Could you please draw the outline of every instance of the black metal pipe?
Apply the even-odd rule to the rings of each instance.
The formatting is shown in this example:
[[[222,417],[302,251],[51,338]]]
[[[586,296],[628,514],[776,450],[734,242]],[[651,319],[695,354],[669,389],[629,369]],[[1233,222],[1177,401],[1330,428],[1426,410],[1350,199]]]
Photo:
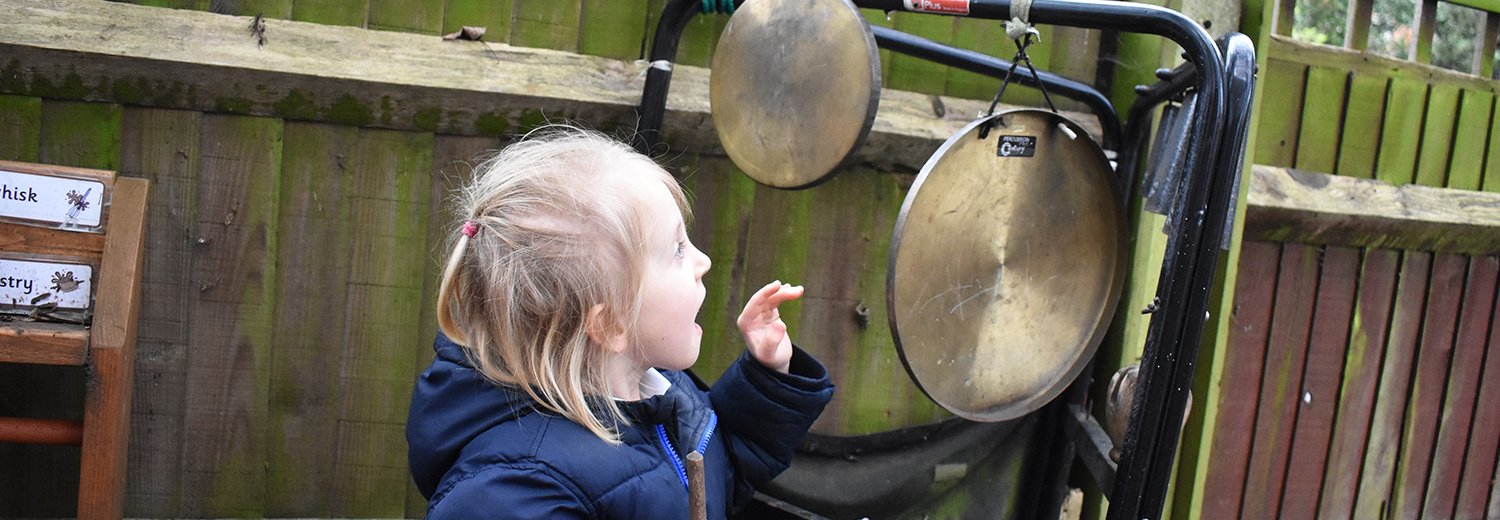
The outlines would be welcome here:
[[[1154,34],[1169,38],[1181,46],[1200,72],[1199,100],[1202,117],[1195,126],[1189,149],[1177,232],[1169,241],[1156,293],[1162,304],[1149,323],[1135,402],[1147,405],[1133,407],[1115,486],[1111,493],[1107,520],[1158,519],[1164,507],[1191,377],[1180,379],[1179,374],[1192,374],[1210,299],[1225,208],[1209,206],[1227,198],[1228,179],[1221,179],[1215,166],[1219,161],[1219,147],[1225,128],[1225,75],[1221,52],[1203,28],[1177,11],[1145,4],[1091,0],[1036,0],[1029,8],[1028,22]],[[1011,0],[973,0],[968,4],[970,17],[1004,20],[1012,19]],[[857,6],[888,11],[909,11],[902,0],[859,0]],[[1209,193],[1216,188],[1223,193]]]
[[[1241,125],[1226,125],[1225,65],[1219,50],[1203,28],[1176,11],[1146,4],[1092,0],[1038,0],[1030,6],[1029,22],[1152,34],[1169,38],[1185,49],[1187,58],[1200,70],[1199,99],[1203,116],[1194,130],[1189,151],[1177,232],[1169,241],[1157,293],[1162,305],[1149,324],[1136,403],[1167,403],[1167,407],[1135,406],[1133,411],[1107,519],[1158,518],[1164,506],[1182,415],[1207,311],[1233,179],[1217,167],[1227,159],[1220,156],[1219,146],[1227,128]],[[653,68],[648,71],[635,147],[646,152],[658,141],[670,72]],[[674,60],[681,31],[694,14],[695,0],[674,0],[665,9],[652,47],[651,62]],[[1011,0],[972,0],[967,16],[990,19],[1010,19]],[[908,10],[902,0],[857,0],[856,6],[887,11]],[[1249,49],[1250,63],[1253,68],[1253,49]]]
[[[1181,222],[1198,226],[1169,241],[1167,255],[1174,277],[1157,290],[1168,298],[1185,298],[1186,313],[1174,313],[1185,321],[1166,323],[1153,319],[1149,328],[1135,402],[1166,405],[1133,407],[1119,474],[1124,478],[1128,469],[1130,478],[1142,478],[1142,483],[1116,483],[1108,518],[1114,520],[1157,517],[1162,508],[1175,457],[1161,455],[1174,449],[1181,433],[1182,415],[1195,375],[1195,365],[1204,324],[1208,320],[1207,305],[1215,278],[1222,237],[1229,222],[1227,216],[1235,203],[1234,194],[1242,164],[1254,85],[1255,52],[1247,36],[1235,34],[1226,39],[1224,74],[1226,89],[1222,104],[1224,117],[1219,125],[1224,147],[1213,150],[1211,169],[1185,179],[1186,198],[1180,211]],[[1154,448],[1145,444],[1148,432],[1153,438],[1156,455],[1142,457],[1139,450]],[[1150,360],[1153,374],[1146,376],[1146,360]],[[1121,501],[1128,507],[1121,512],[1115,511]],[[1209,126],[1210,120],[1204,119],[1199,126]]]
[[[1217,262],[1219,238],[1223,231],[1228,182],[1215,167],[1219,160],[1219,147],[1225,128],[1225,73],[1220,50],[1201,26],[1176,11],[1145,4],[1091,0],[1038,0],[1029,7],[1028,22],[1154,34],[1166,37],[1180,45],[1200,72],[1199,101],[1203,117],[1194,128],[1189,151],[1177,232],[1169,241],[1156,295],[1163,304],[1153,316],[1148,328],[1136,399],[1132,414],[1114,490],[1110,494],[1109,520],[1158,519],[1165,503],[1182,418],[1198,346],[1201,341]],[[970,17],[1004,20],[1012,18],[1011,0],[974,0],[968,4]],[[860,0],[857,6],[888,11],[909,11],[901,0]]]
[[[896,52],[998,79],[1003,79],[1012,66],[1012,62],[970,50],[954,47],[931,40],[892,29],[878,26],[871,26],[875,40],[880,47]],[[1040,72],[1034,76],[1027,68],[1017,67],[1013,78],[1015,82],[1033,88],[1044,87],[1048,90],[1083,103],[1099,118],[1102,130],[1101,142],[1104,149],[1116,150],[1121,143],[1121,123],[1110,101],[1090,86],[1050,72]]]
[[[665,109],[671,77],[671,66],[660,68],[653,64],[660,63],[674,64],[682,32],[689,21],[702,10],[701,0],[669,0],[658,23],[648,58],[652,65],[648,65],[641,103],[638,109],[640,119],[632,144],[636,150],[649,156],[651,148],[660,142]]]

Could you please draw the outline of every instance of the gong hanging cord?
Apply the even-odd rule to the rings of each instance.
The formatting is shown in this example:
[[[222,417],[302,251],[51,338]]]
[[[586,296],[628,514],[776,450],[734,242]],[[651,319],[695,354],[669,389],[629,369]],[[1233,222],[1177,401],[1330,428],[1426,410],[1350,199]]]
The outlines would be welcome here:
[[[735,11],[734,0],[701,0],[702,13],[709,15],[720,13],[732,15]]]
[[[1039,38],[1039,33],[1029,21],[1029,10],[1033,0],[1015,0],[1010,4],[1011,19],[1005,22],[1005,29],[1007,36],[1011,37],[1017,46],[1018,50],[985,116],[987,118],[992,116],[1006,88],[1012,81],[1017,68],[1023,61],[1034,78],[1038,78],[1038,88],[1042,93],[1049,109],[1054,113],[1058,112],[1040,77],[1027,53],[1027,48]],[[981,140],[986,138],[993,122],[988,122],[981,127],[978,136]]]

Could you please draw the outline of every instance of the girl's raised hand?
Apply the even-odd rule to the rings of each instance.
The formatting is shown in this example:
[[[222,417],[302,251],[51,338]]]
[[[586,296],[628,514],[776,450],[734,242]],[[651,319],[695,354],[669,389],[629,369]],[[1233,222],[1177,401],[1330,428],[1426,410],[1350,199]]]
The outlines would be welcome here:
[[[743,334],[748,349],[752,355],[765,366],[783,373],[787,373],[792,355],[792,347],[785,323],[780,320],[777,307],[780,303],[799,298],[804,292],[803,287],[784,284],[779,281],[774,281],[756,292],[747,303],[736,323]]]

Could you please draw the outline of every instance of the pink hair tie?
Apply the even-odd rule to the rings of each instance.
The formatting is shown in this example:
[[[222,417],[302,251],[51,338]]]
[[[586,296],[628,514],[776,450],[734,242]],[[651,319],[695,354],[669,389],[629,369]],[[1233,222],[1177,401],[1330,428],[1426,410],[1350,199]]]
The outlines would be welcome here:
[[[477,224],[472,221],[466,221],[463,225],[462,232],[466,237],[473,238],[478,230]]]

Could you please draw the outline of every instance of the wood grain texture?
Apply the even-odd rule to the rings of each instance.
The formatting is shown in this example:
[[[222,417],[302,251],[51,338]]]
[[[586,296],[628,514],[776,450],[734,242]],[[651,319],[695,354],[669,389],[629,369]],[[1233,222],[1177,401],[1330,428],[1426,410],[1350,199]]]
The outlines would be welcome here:
[[[580,53],[625,61],[631,61],[644,58],[643,50],[650,45],[643,45],[646,32],[647,0],[584,0],[580,31],[582,36],[579,49]]]
[[[443,27],[445,0],[369,0],[367,28],[371,29],[406,32],[430,35],[438,35]],[[560,4],[568,4],[576,2],[556,2]]]
[[[1270,242],[1243,241],[1232,308],[1231,325],[1224,355],[1226,367],[1217,404],[1215,431],[1227,433],[1213,436],[1210,458],[1204,462],[1210,469],[1205,479],[1202,502],[1204,511],[1239,512],[1243,497],[1245,475],[1249,465],[1253,438],[1243,433],[1254,431],[1267,342],[1276,295],[1276,284],[1282,245]]]
[[[838,431],[849,433],[870,432],[945,419],[951,414],[929,399],[910,379],[896,352],[885,307],[885,286],[891,237],[885,230],[893,229],[911,179],[899,176],[879,175],[874,178],[873,200],[863,211],[869,213],[870,225],[862,230],[857,238],[867,243],[858,293],[870,311],[870,323],[858,336],[846,373],[849,386],[860,385],[859,372],[865,378],[860,395],[847,396],[851,404],[845,407],[845,426]],[[881,378],[887,381],[900,381],[900,384],[881,384]],[[882,398],[876,388],[889,393]],[[853,235],[842,237],[846,240],[856,239]]]
[[[1494,508],[1494,503],[1490,493],[1496,468],[1496,454],[1500,449],[1500,438],[1491,433],[1500,430],[1500,334],[1496,334],[1492,327],[1488,339],[1483,344],[1486,351],[1484,365],[1470,429],[1468,446],[1455,511],[1455,518],[1483,518],[1487,513],[1487,503]],[[1500,260],[1492,255],[1472,259],[1472,263],[1481,265],[1484,270],[1495,269]],[[1464,348],[1478,348],[1480,344],[1463,342]],[[1497,315],[1492,308],[1491,322],[1495,321]],[[1481,290],[1496,290],[1492,287]]]
[[[1245,490],[1240,516],[1247,519],[1277,517],[1288,465],[1301,395],[1299,391],[1306,359],[1316,291],[1319,274],[1318,258],[1320,251],[1314,247],[1289,244],[1282,249],[1275,301],[1265,353],[1264,370],[1259,389],[1260,400],[1256,412],[1253,443],[1245,479]]]
[[[578,51],[578,45],[581,2],[545,0],[513,0],[514,14],[510,44],[520,46],[568,51]]]
[[[1316,518],[1319,506],[1326,463],[1339,462],[1329,458],[1331,440],[1343,377],[1360,267],[1360,249],[1330,246],[1322,252],[1322,264],[1304,372],[1300,385],[1294,393],[1298,408],[1284,487],[1281,493],[1280,515],[1285,518]]]
[[[1245,219],[1245,236],[1266,240],[1279,240],[1309,243],[1485,254],[1500,250],[1500,236],[1493,231],[1500,223],[1500,194],[1411,185],[1396,187],[1378,180],[1368,180],[1255,165],[1247,181],[1248,201]]]
[[[465,135],[501,135],[521,131],[551,116],[585,120],[597,128],[631,128],[636,122],[643,65],[549,50],[441,40],[437,37],[288,21],[273,23],[274,40],[263,50],[247,37],[248,18],[79,0],[17,0],[0,5],[0,51],[14,61],[15,80],[0,81],[0,94],[71,97],[148,106]],[[965,125],[988,103],[944,97],[947,116],[935,117],[929,96],[887,89],[869,137],[855,160],[887,171],[897,165],[916,171],[945,139]],[[676,149],[720,154],[708,107],[708,69],[682,65],[675,67],[664,130]],[[1095,118],[1073,112],[1067,116],[1088,125]],[[162,26],[174,28],[170,35],[161,35]]]
[[[855,171],[843,173],[811,192],[810,206],[815,215],[809,220],[806,232],[807,249],[805,270],[798,283],[805,287],[800,318],[799,345],[811,351],[829,370],[830,377],[849,382],[851,358],[858,358],[862,353],[850,348],[860,328],[854,309],[861,301],[857,293],[868,241],[846,240],[849,235],[866,230],[874,212],[889,212],[891,197],[874,196],[876,173]],[[822,431],[852,432],[846,419],[861,395],[830,404],[835,412],[820,417]],[[888,387],[901,387],[901,378],[886,382]],[[877,211],[872,204],[881,199],[887,203]],[[889,428],[877,427],[867,431],[881,431]],[[758,283],[751,279],[751,287]]]
[[[1279,166],[1290,166],[1294,163],[1299,133],[1307,66],[1278,59],[1270,59],[1261,80],[1262,88],[1269,92],[1286,93],[1281,103],[1261,105],[1259,115],[1260,126],[1256,138],[1256,147],[1253,154],[1255,164]]]
[[[1490,122],[1490,129],[1484,171],[1480,189],[1487,192],[1500,192],[1500,132],[1500,128],[1496,128],[1496,118],[1491,117]]]
[[[339,372],[338,429],[334,446],[334,484],[330,492],[336,510],[358,517],[394,517],[405,513],[407,484],[404,427],[416,370],[416,353],[430,349],[431,338],[421,338],[422,298],[434,138],[433,134],[364,129],[359,134],[350,195],[350,218],[343,231],[350,237],[350,258],[344,316],[347,333],[341,343]]]
[[[125,495],[136,339],[144,261],[144,245],[149,181],[142,179],[120,179],[114,183],[105,249],[99,272],[95,316],[91,327],[90,357],[93,364],[86,397],[78,505],[79,520],[106,520],[122,518]]]
[[[1345,98],[1349,76],[1348,72],[1324,67],[1309,67],[1307,75],[1300,128],[1296,149],[1295,168],[1327,173],[1335,173],[1342,127]]]
[[[291,20],[331,25],[359,27],[365,27],[370,14],[370,0],[293,0],[290,17]]]
[[[1408,48],[1406,57],[1417,63],[1428,64],[1432,63],[1432,53],[1433,39],[1437,23],[1437,14],[1438,0],[1417,0],[1415,15],[1410,25],[1413,29]]]
[[[49,100],[43,103],[41,113],[41,144],[38,151],[38,162],[42,163],[113,171],[118,169],[122,107],[116,104]]]
[[[1118,36],[1119,42],[1115,55],[1128,58],[1114,68],[1114,83],[1111,91],[1105,93],[1115,107],[1130,107],[1136,98],[1133,88],[1137,85],[1149,85],[1155,82],[1154,70],[1162,65],[1160,57],[1162,52],[1163,42],[1162,38],[1139,34],[1121,32]],[[1262,70],[1262,89],[1268,77]],[[1247,23],[1256,21],[1247,18]],[[1248,0],[1253,3],[1259,0]]]
[[[18,252],[75,257],[85,262],[96,263],[102,254],[105,236],[99,234],[74,232],[12,223],[0,223],[0,248],[8,252]],[[0,163],[0,169],[7,169],[4,165]]]
[[[1015,49],[995,21],[963,17],[954,17],[950,42],[953,46],[982,53],[1009,61],[1014,57]],[[998,90],[1002,80],[955,68],[948,68],[944,93],[951,96],[985,100],[992,99]]]
[[[1346,18],[1344,47],[1356,50],[1363,50],[1368,47],[1369,31],[1373,9],[1374,0],[1351,0],[1348,4]]]
[[[843,388],[851,390],[834,399],[816,427],[822,432],[849,435],[879,432],[927,422],[946,416],[915,386],[900,364],[889,329],[884,296],[884,269],[889,251],[890,234],[879,231],[893,228],[903,197],[894,177],[856,168],[812,190],[813,217],[810,222],[805,276],[807,292],[803,299],[801,342],[804,347],[816,348],[820,359]]]
[[[1364,254],[1343,371],[1343,377],[1328,455],[1328,463],[1322,474],[1323,480],[1317,518],[1343,520],[1351,518],[1374,405],[1387,338],[1400,258],[1400,252],[1383,249],[1367,249]]]
[[[1339,143],[1339,158],[1335,174],[1366,178],[1375,178],[1375,162],[1379,148],[1380,133],[1370,130],[1380,128],[1384,110],[1389,79],[1384,76],[1365,74],[1351,74],[1343,127],[1347,129],[1360,129],[1356,131],[1345,131]]]
[[[1420,152],[1418,157],[1415,182],[1424,186],[1446,187],[1450,160],[1454,151],[1452,146],[1459,99],[1461,91],[1456,85],[1435,84],[1430,87],[1423,127]]]
[[[1097,73],[1099,48],[1101,36],[1100,31],[1055,25],[1052,29],[1051,58],[1047,70],[1086,84],[1093,84]]]
[[[1465,89],[1474,89],[1495,92],[1498,85],[1492,80],[1467,73],[1413,62],[1408,60],[1296,40],[1290,37],[1272,35],[1268,40],[1257,46],[1257,52],[1307,65],[1324,66],[1351,71],[1357,75],[1370,75],[1390,77],[1406,77],[1430,84],[1446,84]]]
[[[201,167],[193,235],[197,246],[188,275],[197,292],[191,305],[183,427],[181,515],[206,517],[263,516],[266,479],[264,463],[269,412],[269,392],[272,363],[277,244],[276,236],[282,151],[283,127],[281,120],[240,116],[205,115],[202,122]]]
[[[87,329],[78,325],[37,322],[0,322],[0,360],[6,363],[12,363],[83,366],[88,357],[89,334]]]
[[[244,16],[254,16],[261,15],[270,19],[285,19],[290,18],[293,0],[209,0],[209,6],[207,10],[214,13]]]
[[[1492,257],[1476,257],[1469,260],[1457,326],[1442,408],[1422,510],[1422,518],[1453,518],[1462,475],[1470,469],[1465,467],[1466,450],[1470,447],[1471,431],[1486,353],[1485,343],[1490,331],[1494,307],[1497,272],[1500,267]]]
[[[340,349],[346,335],[345,305],[350,259],[349,220],[358,128],[308,123],[285,124],[276,234],[277,241],[274,325],[272,336],[267,442],[265,448],[267,486],[264,513],[277,517],[335,515],[330,495],[305,492],[309,489],[330,489],[335,485],[333,440],[337,438],[338,424]]]
[[[946,88],[947,67],[936,63],[900,54],[891,54],[889,68],[890,69],[884,87],[926,94],[943,94]],[[954,25],[959,18],[904,12],[897,12],[892,15],[894,29],[941,43],[947,43],[952,40],[954,33]],[[972,24],[980,24],[976,19]]]
[[[1493,103],[1495,96],[1489,92],[1464,89],[1453,138],[1451,159],[1448,165],[1446,187],[1455,189],[1472,190],[1479,190],[1481,186],[1486,148],[1493,111]]]
[[[686,189],[692,193],[694,220],[689,226],[689,235],[696,247],[710,257],[713,263],[703,279],[706,289],[705,301],[701,308],[699,322],[703,330],[702,351],[693,369],[706,379],[716,379],[744,350],[743,341],[734,323],[754,288],[745,287],[747,262],[746,249],[752,228],[749,217],[756,204],[756,183],[742,172],[726,157],[693,156],[684,158],[693,162],[672,163],[667,169],[681,179]]]
[[[1285,36],[1290,36],[1294,28],[1295,12],[1296,0],[1272,0],[1270,5],[1272,19],[1271,22],[1271,32],[1276,35]]]
[[[1475,52],[1469,70],[1474,74],[1484,78],[1489,78],[1493,77],[1494,56],[1497,40],[1500,40],[1500,13],[1486,12],[1481,14],[1476,33]]]
[[[1387,345],[1368,434],[1352,518],[1375,518],[1389,513],[1401,440],[1417,347],[1423,317],[1422,308],[1427,294],[1428,278],[1431,273],[1432,253],[1406,252],[1402,258],[1396,296],[1387,339]]]
[[[177,9],[188,9],[192,10],[205,11],[209,10],[210,0],[141,0],[134,2],[129,2],[145,6],[163,7]]]
[[[37,160],[38,152],[42,101],[40,97],[10,95],[0,95],[0,160],[21,161],[33,162]]]
[[[147,211],[146,248],[140,316],[143,327],[138,328],[135,389],[132,406],[132,440],[127,475],[126,511],[152,516],[175,516],[180,507],[178,497],[182,484],[182,437],[186,394],[187,354],[190,342],[191,303],[199,290],[188,278],[197,245],[194,241],[201,139],[202,117],[200,112],[143,108],[126,108],[123,118],[120,175],[148,179],[152,185]]]
[[[37,161],[57,166],[109,170],[117,170],[121,128],[121,106],[112,104],[51,100],[43,100],[39,112]],[[75,516],[77,512],[80,450],[45,446],[28,446],[11,453],[0,452],[0,468],[21,468],[16,470],[0,469],[22,476],[17,482],[5,484],[1,501],[16,503],[14,516]],[[84,371],[76,367],[29,365],[0,367],[0,379],[16,383],[25,390],[8,390],[3,406],[9,413],[25,417],[73,420],[82,420],[86,380]]]
[[[430,342],[437,334],[436,314],[438,286],[447,257],[460,228],[457,219],[458,208],[454,207],[452,200],[457,190],[473,178],[474,168],[480,164],[487,152],[501,148],[506,142],[498,138],[455,136],[435,136],[432,155],[433,159],[427,209],[426,253],[423,259],[423,285],[418,343],[413,349],[413,381],[430,365],[434,357]],[[428,503],[412,481],[408,479],[405,501],[407,518],[420,518],[426,515]]]
[[[679,43],[677,62],[688,65],[704,67],[709,67],[721,33],[728,21],[730,16],[719,14],[708,15],[699,14],[689,21],[683,31]]]
[[[1426,104],[1428,85],[1420,80],[1403,77],[1394,77],[1388,90],[1381,142],[1377,160],[1376,178],[1397,185],[1415,182],[1415,171],[1417,154],[1421,143],[1423,116]]]
[[[740,287],[741,298],[732,305],[736,316],[750,295],[773,280],[804,286],[809,280],[806,273],[809,247],[807,239],[812,222],[825,208],[814,208],[812,204],[813,192],[808,190],[788,191],[755,184],[755,204],[751,209],[748,219],[748,236],[745,248],[745,274]],[[781,304],[779,312],[793,338],[800,337],[803,310],[807,305],[803,298]],[[814,347],[809,351],[815,355],[824,347]]]
[[[1422,328],[1401,442],[1401,447],[1390,505],[1391,519],[1422,519],[1423,498],[1428,486],[1435,439],[1442,412],[1443,396],[1454,351],[1454,336],[1463,290],[1464,276],[1468,266],[1468,259],[1462,255],[1439,254],[1434,257]]]

